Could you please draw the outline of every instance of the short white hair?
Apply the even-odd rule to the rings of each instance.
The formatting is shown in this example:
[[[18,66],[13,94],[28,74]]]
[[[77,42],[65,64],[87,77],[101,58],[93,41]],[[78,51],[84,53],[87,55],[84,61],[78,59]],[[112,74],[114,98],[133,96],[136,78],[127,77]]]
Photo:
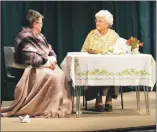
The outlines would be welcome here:
[[[101,17],[105,19],[104,20],[111,26],[113,25],[113,15],[107,10],[101,10],[95,14],[96,19],[97,17]]]

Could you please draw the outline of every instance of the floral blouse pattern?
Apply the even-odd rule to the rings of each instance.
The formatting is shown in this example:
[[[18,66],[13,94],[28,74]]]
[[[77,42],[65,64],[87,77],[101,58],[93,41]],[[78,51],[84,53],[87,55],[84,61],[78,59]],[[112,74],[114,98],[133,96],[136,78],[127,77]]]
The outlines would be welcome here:
[[[110,29],[108,31],[105,35],[101,35],[98,31],[99,30],[95,29],[91,31],[88,35],[81,50],[81,51],[85,51],[89,53],[99,54],[97,53],[107,54],[109,52],[113,52],[113,46],[118,38],[119,36],[114,30]]]

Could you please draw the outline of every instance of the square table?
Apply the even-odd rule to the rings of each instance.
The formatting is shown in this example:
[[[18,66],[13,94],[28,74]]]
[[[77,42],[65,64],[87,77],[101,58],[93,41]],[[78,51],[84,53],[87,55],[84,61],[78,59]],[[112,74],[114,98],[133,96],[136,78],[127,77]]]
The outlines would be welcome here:
[[[152,90],[156,82],[156,63],[151,54],[135,54],[115,55],[111,55],[89,54],[84,54],[80,52],[80,55],[79,53],[75,54],[67,54],[62,63],[61,62],[61,67],[62,69],[69,81],[72,80],[72,84],[75,90],[76,94],[76,114],[78,118],[80,114],[80,86],[143,86],[145,92],[146,112],[148,114],[150,114],[148,88],[149,86]],[[139,87],[138,87],[137,98],[137,106],[139,110],[139,103],[140,99],[139,91]]]

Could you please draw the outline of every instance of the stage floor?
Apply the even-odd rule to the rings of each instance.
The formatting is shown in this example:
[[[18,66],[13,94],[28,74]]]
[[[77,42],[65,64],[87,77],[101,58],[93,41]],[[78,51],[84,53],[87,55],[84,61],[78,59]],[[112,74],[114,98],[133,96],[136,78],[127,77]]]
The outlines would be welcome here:
[[[99,113],[92,111],[94,107],[95,101],[96,100],[89,101],[88,104],[88,110],[83,110],[83,113],[80,118],[76,118],[76,114],[73,114],[68,118],[43,119],[39,118],[32,118],[30,123],[20,123],[19,118],[14,117],[10,118],[1,118],[1,131],[87,131],[104,130],[120,128],[136,127],[141,126],[147,126],[156,125],[156,92],[149,92],[150,104],[150,115],[146,115],[145,103],[144,98],[144,92],[140,92],[140,111],[137,111],[136,97],[136,93],[134,92],[127,92],[123,94],[124,102],[124,108],[122,111],[121,106],[120,100],[121,101],[120,95],[117,100],[113,100],[113,111],[111,112],[107,112]],[[9,101],[4,101],[1,106],[8,106],[11,102]],[[82,104],[82,97],[81,100],[81,107],[83,107]]]

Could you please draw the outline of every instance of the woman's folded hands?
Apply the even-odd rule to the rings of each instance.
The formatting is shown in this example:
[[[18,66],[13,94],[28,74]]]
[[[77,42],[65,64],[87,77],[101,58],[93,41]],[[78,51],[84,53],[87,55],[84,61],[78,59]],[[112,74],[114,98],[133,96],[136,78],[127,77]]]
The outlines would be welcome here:
[[[53,56],[48,56],[48,60],[45,64],[44,66],[53,70],[55,69],[56,62],[56,58]]]

